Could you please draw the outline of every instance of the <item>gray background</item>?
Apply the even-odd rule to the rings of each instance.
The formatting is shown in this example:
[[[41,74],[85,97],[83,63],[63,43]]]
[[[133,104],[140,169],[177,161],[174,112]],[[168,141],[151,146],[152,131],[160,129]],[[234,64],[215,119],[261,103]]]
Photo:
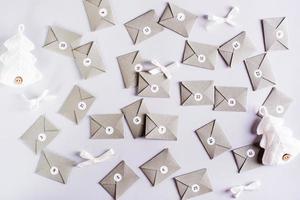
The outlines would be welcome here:
[[[232,185],[241,184],[258,179],[262,181],[262,187],[257,191],[243,194],[242,199],[284,199],[295,200],[300,198],[299,183],[300,179],[300,157],[289,165],[277,167],[262,167],[239,175],[232,155],[229,151],[213,160],[209,159],[193,130],[216,118],[221,125],[234,148],[251,143],[256,138],[250,129],[256,119],[255,111],[264,100],[270,89],[254,92],[250,90],[248,98],[248,111],[244,113],[213,112],[210,107],[180,107],[178,81],[187,80],[214,79],[216,85],[251,87],[244,65],[240,64],[231,69],[226,67],[219,56],[215,72],[183,65],[172,80],[171,99],[154,99],[146,98],[147,105],[152,113],[176,114],[180,116],[178,142],[150,141],[139,139],[133,139],[127,127],[124,140],[90,140],[88,116],[77,126],[56,112],[76,83],[98,97],[88,114],[120,113],[119,109],[137,99],[132,89],[124,89],[120,72],[115,58],[119,55],[139,49],[145,58],[155,58],[164,63],[181,59],[185,39],[177,34],[166,29],[158,35],[138,45],[134,46],[122,24],[148,10],[154,8],[159,16],[167,3],[161,0],[111,0],[112,6],[117,26],[95,32],[90,31],[82,0],[1,0],[0,13],[0,39],[1,43],[14,34],[19,23],[26,24],[26,33],[38,47],[33,52],[38,58],[37,66],[45,76],[44,80],[24,90],[12,89],[1,85],[0,140],[1,161],[0,168],[0,198],[13,200],[54,199],[71,199],[108,200],[112,198],[97,184],[119,161],[124,160],[140,176],[140,180],[121,197],[125,200],[142,199],[152,200],[156,199],[171,200],[179,198],[172,178],[168,179],[156,187],[151,187],[147,179],[138,168],[142,164],[165,147],[168,147],[182,168],[173,175],[178,175],[202,168],[208,168],[214,192],[194,199],[230,199],[230,195],[224,191]],[[295,135],[300,139],[300,125],[298,117],[300,104],[299,80],[299,68],[300,42],[298,38],[300,34],[299,17],[299,2],[295,0],[280,1],[276,0],[173,0],[172,2],[200,16],[209,13],[215,13],[222,16],[226,14],[230,5],[238,5],[242,12],[237,19],[239,26],[234,28],[222,25],[215,30],[208,32],[204,30],[202,18],[196,21],[189,40],[218,45],[245,29],[257,47],[257,54],[263,52],[262,33],[259,18],[287,16],[290,42],[290,51],[272,52],[269,55],[279,88],[295,99],[286,115],[286,123],[295,131]],[[81,169],[74,168],[67,185],[60,184],[34,174],[38,158],[18,139],[39,115],[44,114],[61,129],[61,133],[47,148],[74,160],[81,161],[75,153],[84,148],[97,156],[110,146],[116,150],[118,157],[105,163]],[[57,25],[83,34],[83,43],[92,40],[96,40],[104,62],[107,67],[107,73],[86,81],[82,80],[72,59],[51,52],[41,48],[44,42],[48,25]],[[19,95],[24,92],[28,95],[38,94],[47,87],[59,98],[55,101],[44,103],[39,111],[29,111]]]

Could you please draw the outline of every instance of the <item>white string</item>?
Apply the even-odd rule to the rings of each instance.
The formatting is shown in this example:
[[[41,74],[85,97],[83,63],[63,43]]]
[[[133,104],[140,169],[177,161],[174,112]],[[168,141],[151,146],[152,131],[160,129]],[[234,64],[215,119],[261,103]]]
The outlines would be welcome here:
[[[18,27],[18,31],[21,33],[23,33],[25,29],[25,25],[23,24],[19,24]]]
[[[217,25],[225,23],[232,26],[236,26],[237,25],[235,21],[234,22],[234,18],[236,18],[239,13],[240,9],[238,7],[234,6],[235,7],[232,7],[228,14],[224,17],[220,17],[215,15],[207,15],[207,19],[208,21],[206,25],[206,29],[208,30]]]
[[[242,193],[244,191],[252,191],[256,190],[261,186],[261,182],[259,181],[255,181],[251,182],[245,185],[233,186],[235,187],[230,188],[230,192],[232,193],[232,197],[234,198],[238,198]]]
[[[99,156],[97,157],[95,157],[88,152],[84,150],[81,151],[79,156],[84,159],[86,159],[86,161],[82,162],[78,164],[77,163],[77,167],[81,168],[87,166],[92,165],[94,164],[103,162],[115,156],[115,151],[112,149],[110,149],[108,150]]]
[[[41,102],[45,100],[52,100],[56,98],[57,97],[53,95],[49,95],[49,90],[47,89],[43,91],[42,94],[34,98],[32,98],[30,99],[23,94],[22,95],[23,99],[28,102],[29,106],[30,109],[33,110],[37,110],[40,106]]]
[[[166,79],[170,79],[172,78],[172,74],[171,71],[175,71],[174,70],[179,68],[179,64],[178,62],[174,62],[170,64],[165,66],[161,64],[156,60],[151,60],[151,64],[155,66],[155,68],[149,70],[148,72],[153,75],[157,74],[161,72],[168,78]]]

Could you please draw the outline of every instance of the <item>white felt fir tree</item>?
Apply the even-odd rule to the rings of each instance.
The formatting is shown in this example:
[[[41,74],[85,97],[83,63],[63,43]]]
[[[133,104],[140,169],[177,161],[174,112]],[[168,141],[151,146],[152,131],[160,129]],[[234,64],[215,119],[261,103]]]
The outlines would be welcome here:
[[[0,60],[2,64],[0,72],[0,82],[5,85],[16,87],[22,87],[27,86],[34,83],[38,81],[42,78],[42,74],[40,72],[35,66],[37,60],[35,56],[30,53],[35,47],[33,43],[23,34],[25,28],[22,23],[18,28],[18,33],[12,37],[5,41],[4,46],[8,49],[0,56]]]

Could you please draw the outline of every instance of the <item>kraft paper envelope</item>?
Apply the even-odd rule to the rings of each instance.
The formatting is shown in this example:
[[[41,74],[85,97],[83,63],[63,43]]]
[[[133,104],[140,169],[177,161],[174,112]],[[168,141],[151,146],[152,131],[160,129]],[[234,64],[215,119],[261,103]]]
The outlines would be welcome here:
[[[145,126],[145,116],[147,112],[148,114],[148,110],[143,100],[144,99],[140,99],[123,108],[121,110],[125,117],[127,123],[131,132],[133,137],[135,138],[142,137],[144,136]]]
[[[263,106],[267,109],[268,113],[276,117],[283,117],[290,105],[293,101],[293,99],[289,97],[283,92],[274,87],[271,91],[268,96],[264,102],[262,106]],[[257,114],[262,117],[260,113]]]
[[[98,29],[102,29],[108,27],[113,26],[114,24],[113,14],[111,8],[109,0],[83,0],[83,2],[86,12],[89,22],[91,30],[94,31]]]
[[[153,114],[148,114],[146,115],[146,119],[145,138],[148,139],[171,140],[177,140],[178,117],[178,116],[173,115]]]
[[[161,17],[160,16],[159,24],[183,36],[184,37],[188,37],[197,18],[197,16],[188,11],[177,6],[173,4],[168,3]]]
[[[203,169],[197,170],[192,172],[175,177],[174,178],[177,189],[181,200],[185,200],[205,194],[213,191],[212,186],[210,180],[208,176],[207,169],[205,168]]]
[[[65,184],[67,183],[68,179],[68,178],[75,163],[74,161],[68,159],[49,151],[42,151],[39,159],[35,173],[46,178]]]
[[[215,92],[214,96],[215,100],[214,105],[214,110],[217,111],[223,111],[242,112],[246,112],[247,100],[247,90],[249,90],[245,87],[223,87],[215,86]]]
[[[44,48],[55,52],[66,56],[73,57],[73,55],[72,51],[73,47],[72,46],[77,44],[80,40],[82,36],[78,34],[67,30],[62,28],[53,26],[54,27],[49,27],[45,43],[43,47]]]
[[[117,57],[117,59],[122,76],[125,87],[126,88],[135,87],[137,86],[138,78],[138,72],[140,72],[143,70],[143,66],[142,64],[143,60],[139,52],[140,51],[134,51],[121,56]]]
[[[59,131],[54,124],[49,121],[45,116],[40,116],[26,132],[22,135],[20,139],[36,154],[40,153],[49,143],[51,143],[54,138],[58,135]]]
[[[100,115],[94,115],[90,116],[90,131],[91,139],[111,139],[124,138],[124,129],[122,121],[123,119],[123,114],[102,114]]]
[[[121,195],[125,193],[139,178],[129,166],[123,161],[121,161],[118,165],[107,174],[99,183],[114,199],[119,199]]]
[[[273,50],[287,50],[288,48],[288,36],[287,25],[287,21],[286,17],[279,17],[275,18],[271,18],[263,19],[262,22],[264,41],[265,49],[266,51]]]
[[[244,59],[250,56],[254,53],[256,49],[250,40],[247,36],[245,31],[243,31],[219,47],[218,51],[221,56],[227,65],[227,66],[232,67],[237,64],[241,63]]]
[[[196,130],[196,133],[201,142],[210,158],[211,159],[212,159],[225,152],[231,149],[232,148],[225,134],[219,125],[216,121],[215,119]]]
[[[140,167],[140,168],[145,175],[153,186],[156,186],[175,172],[180,169],[180,167],[170,153],[168,149],[163,149],[163,150],[148,161],[141,166]]]
[[[150,38],[164,30],[163,29],[163,27],[157,23],[158,20],[154,10],[151,10],[147,12],[128,22],[124,24],[125,27],[128,33],[134,44],[137,44],[145,40]]]
[[[266,53],[262,53],[253,57],[248,58],[244,60],[245,65],[251,82],[252,87],[254,91],[264,88],[274,86],[276,83],[274,75],[271,69],[271,65],[267,57],[266,58],[267,54]]]
[[[218,47],[212,45],[195,42],[190,41],[186,41],[185,45],[182,59],[182,63],[185,64],[210,70],[214,70],[216,65],[218,51]]]
[[[90,93],[79,87],[75,85],[69,95],[60,109],[59,112],[61,114],[70,120],[77,124],[81,121],[88,111],[95,100],[95,97],[90,94]]]
[[[85,44],[74,49],[73,52],[74,58],[77,65],[79,69],[81,76],[85,79],[87,79],[103,73],[105,72],[105,68],[103,63],[101,59],[95,43],[94,42],[90,42]]]
[[[170,84],[170,80],[165,77],[164,74],[160,73],[153,75],[147,72],[140,72],[139,74],[138,81],[138,85],[137,92],[138,96],[149,97],[166,98],[170,97],[169,92]]]
[[[259,154],[260,148],[254,145],[248,145],[232,150],[232,151],[239,173],[253,169],[254,169],[263,165],[261,164],[260,164],[258,156]]]
[[[186,81],[180,82],[180,89],[181,105],[185,106],[194,105],[213,105],[214,101],[214,81],[207,80],[209,81]]]

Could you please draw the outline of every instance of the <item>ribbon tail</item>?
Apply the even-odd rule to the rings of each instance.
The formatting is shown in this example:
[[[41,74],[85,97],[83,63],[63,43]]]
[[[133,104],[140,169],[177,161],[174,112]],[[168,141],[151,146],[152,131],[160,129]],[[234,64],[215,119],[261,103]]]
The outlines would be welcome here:
[[[82,162],[76,165],[76,167],[83,168],[83,167],[91,165],[95,163],[93,160],[88,160],[83,162]]]

